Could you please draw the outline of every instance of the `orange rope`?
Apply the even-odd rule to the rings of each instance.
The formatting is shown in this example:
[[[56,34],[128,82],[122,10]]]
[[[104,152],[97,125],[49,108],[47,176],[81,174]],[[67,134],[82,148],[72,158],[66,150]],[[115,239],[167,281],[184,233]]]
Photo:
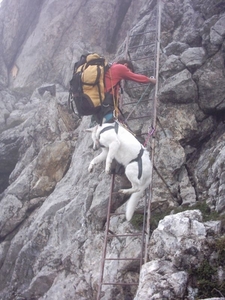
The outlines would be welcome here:
[[[114,111],[113,114],[116,119],[118,119],[119,112],[118,105],[118,94],[116,98],[115,93],[115,91],[113,86],[112,81],[111,69],[109,69],[110,76],[111,86],[113,98],[114,107]]]

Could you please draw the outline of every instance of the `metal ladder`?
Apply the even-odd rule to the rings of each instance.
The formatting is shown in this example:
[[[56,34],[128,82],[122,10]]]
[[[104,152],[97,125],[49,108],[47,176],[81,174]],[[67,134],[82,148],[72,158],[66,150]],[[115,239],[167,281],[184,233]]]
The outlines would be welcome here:
[[[113,216],[124,215],[124,213],[113,213],[111,212],[112,204],[112,199],[114,194],[114,188],[115,174],[112,174],[110,191],[110,195],[108,205],[105,233],[103,251],[103,255],[101,263],[101,270],[98,293],[97,300],[101,300],[101,289],[103,285],[129,286],[133,285],[136,286],[139,284],[137,283],[113,282],[109,282],[103,281],[104,277],[104,272],[105,262],[108,261],[118,260],[123,261],[139,262],[140,268],[143,262],[143,251],[141,251],[141,254],[139,258],[126,257],[122,258],[112,257],[106,257],[107,248],[108,240],[114,238],[138,237],[141,237],[141,241],[144,242],[144,238],[145,234],[144,229],[144,225],[141,232],[131,233],[118,234],[114,234],[110,229],[110,218]],[[145,217],[146,215],[146,211],[144,214],[144,218],[143,223],[146,222]],[[143,249],[144,245],[141,245],[141,249]]]
[[[115,185],[115,174],[112,174],[111,180],[110,193],[107,212],[107,218],[105,228],[104,244],[100,269],[100,274],[97,297],[97,300],[100,300],[102,296],[101,293],[103,285],[120,286],[138,286],[138,282],[118,282],[104,281],[105,261],[123,261],[138,262],[141,270],[142,264],[147,262],[147,248],[150,236],[150,221],[151,209],[152,185],[146,190],[142,229],[141,231],[132,233],[116,234],[110,229],[110,220],[112,216],[124,215],[124,213],[120,213],[112,212],[112,205],[113,197],[117,192],[114,191]],[[136,119],[138,120],[152,117],[151,123],[151,130],[147,134],[148,143],[151,138],[151,159],[153,165],[154,157],[154,146],[156,122],[157,93],[158,89],[158,78],[159,60],[160,42],[161,20],[161,0],[157,0],[157,4],[155,8],[155,21],[156,23],[155,28],[137,33],[130,33],[127,38],[126,43],[126,55],[134,62],[141,59],[145,60],[148,58],[153,60],[152,66],[136,73],[144,74],[149,77],[152,75],[157,79],[154,95],[152,100],[153,106],[153,110],[152,115],[137,116],[133,116],[136,107],[140,102],[149,101],[149,99],[145,99],[149,86],[143,85],[144,89],[138,102],[133,102],[122,104],[123,106],[128,105],[132,105],[132,108],[126,118],[126,123]],[[140,255],[138,258],[126,257],[121,258],[115,257],[107,257],[107,248],[108,242],[114,238],[122,239],[128,237],[139,237],[141,241],[140,244]],[[152,53],[147,56],[139,57],[135,59],[131,57],[132,51],[145,46],[151,46],[149,45],[154,44]],[[154,43],[149,43],[140,45],[132,45],[132,39],[138,36],[142,37],[146,37],[148,34],[155,35]],[[132,94],[135,89],[135,85],[128,90]],[[140,84],[138,84],[138,88],[140,89]]]

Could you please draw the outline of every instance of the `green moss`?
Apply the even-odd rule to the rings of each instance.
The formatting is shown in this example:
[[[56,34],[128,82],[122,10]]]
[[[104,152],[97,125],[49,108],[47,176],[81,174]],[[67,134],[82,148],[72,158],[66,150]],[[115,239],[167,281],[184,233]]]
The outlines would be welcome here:
[[[210,296],[211,298],[212,294],[211,292],[215,287],[215,283],[210,281],[210,280],[203,279],[199,279],[197,284],[198,290],[198,297],[202,298],[203,296],[203,298],[208,297]],[[218,297],[218,294],[217,295]]]
[[[143,225],[143,222],[144,214],[136,213],[135,212],[131,220],[131,223],[136,229],[141,230]]]
[[[225,215],[221,216],[215,211],[210,209],[210,208],[206,203],[205,201],[199,201],[194,204],[195,205],[189,206],[181,206],[174,208],[169,207],[165,210],[161,211],[158,208],[158,211],[151,211],[150,228],[152,233],[158,226],[159,221],[163,219],[165,216],[170,215],[173,210],[174,214],[185,211],[189,210],[193,210],[197,209],[201,211],[203,219],[203,223],[204,222],[212,220],[220,220],[222,221],[222,225],[225,229]],[[142,228],[143,218],[143,214],[141,214],[135,213],[133,217],[131,222],[136,228],[140,229],[141,226]]]
[[[151,214],[150,227],[151,225],[151,232],[157,228],[159,221],[163,219],[165,216],[170,215],[173,210],[173,212],[174,214],[185,211],[189,210],[193,210],[197,209],[201,211],[203,218],[203,222],[205,222],[211,220],[220,220],[221,218],[217,212],[216,211],[212,211],[208,205],[204,202],[201,201],[197,202],[196,203],[196,204],[192,206],[182,206],[175,208],[168,208],[167,210],[155,212],[153,211]],[[225,220],[225,215],[224,218]]]
[[[214,156],[210,158],[209,163],[209,165],[211,168],[214,163],[215,163],[216,159],[215,157],[217,156],[214,157]]]
[[[225,266],[225,237],[221,237],[221,238],[216,240],[216,248],[218,252],[218,266]]]
[[[221,297],[221,296],[225,295],[225,283],[222,283],[220,284],[212,280],[209,280],[202,279],[198,280],[197,289],[198,287],[198,299],[207,298]]]
[[[204,222],[211,220],[218,220],[220,219],[220,215],[215,211],[210,209],[210,207],[205,203],[207,202],[200,201],[199,202],[195,202],[197,203],[193,205],[188,207],[180,207],[175,209],[175,213],[176,213],[188,210],[192,210],[197,209],[201,211],[203,219],[203,223]]]
[[[201,299],[201,298],[216,297],[220,296],[218,292],[222,293],[222,290],[221,285],[214,280],[215,276],[217,272],[216,268],[212,267],[206,258],[200,265],[199,267],[193,268],[189,270],[189,276],[193,279],[194,277],[194,281],[198,290],[198,298]]]
[[[211,266],[207,260],[204,260],[197,270],[196,273],[197,277],[200,278],[202,279],[200,280],[208,280],[210,281],[212,277],[212,276],[216,274],[216,269]]]
[[[155,212],[151,212],[150,225],[150,231],[153,232],[158,226],[159,221],[163,219],[163,218],[171,213],[172,209],[170,208],[168,208],[168,209],[162,212],[161,211]],[[144,215],[139,213],[134,213],[133,218],[132,216],[131,224],[136,228],[140,230],[142,230],[141,229],[143,225],[143,221]]]
[[[164,211],[152,212],[151,214],[150,225],[150,229],[152,233],[158,226],[159,221],[163,219],[166,216],[171,214],[172,209],[170,208],[168,208],[168,209]]]
[[[216,249],[219,251],[223,251],[225,248],[225,237],[224,236],[222,237],[221,238],[216,240]]]
[[[214,262],[214,267],[210,264],[208,259],[206,258],[198,267],[194,267],[191,269],[189,269],[189,277],[190,279],[198,290],[198,299],[215,297],[219,297],[223,295],[225,295],[225,282],[221,283],[217,281],[217,268],[218,262]],[[225,238],[221,238],[223,239],[220,239],[216,242],[215,249],[219,251],[223,251],[224,240]],[[220,257],[222,258],[218,258],[218,260],[223,259],[225,258]]]

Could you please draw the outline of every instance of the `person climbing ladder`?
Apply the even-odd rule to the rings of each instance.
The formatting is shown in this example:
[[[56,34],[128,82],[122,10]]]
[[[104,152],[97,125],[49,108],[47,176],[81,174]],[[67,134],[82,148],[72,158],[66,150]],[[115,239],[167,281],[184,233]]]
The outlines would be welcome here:
[[[105,89],[106,97],[103,103],[101,111],[95,115],[91,118],[99,124],[104,123],[110,123],[114,121],[114,109],[117,108],[119,99],[118,98],[118,93],[120,88],[120,84],[121,80],[128,80],[133,81],[139,83],[150,83],[155,84],[157,80],[153,77],[148,77],[144,75],[134,73],[134,66],[130,60],[122,59],[117,62],[113,63],[106,73],[105,76]]]

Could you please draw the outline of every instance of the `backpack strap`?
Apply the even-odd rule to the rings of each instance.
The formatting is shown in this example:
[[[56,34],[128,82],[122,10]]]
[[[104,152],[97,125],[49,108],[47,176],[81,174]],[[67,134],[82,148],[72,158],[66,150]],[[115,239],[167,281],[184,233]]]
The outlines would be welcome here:
[[[116,96],[115,95],[115,87],[120,83],[118,83],[114,86],[112,85],[112,81],[111,70],[109,69],[110,80],[111,82],[111,87],[110,91],[112,91],[113,98],[114,108],[114,113],[115,111],[114,116],[117,120],[119,112],[118,107],[118,100]]]
[[[70,89],[68,99],[68,105],[69,109],[71,109],[76,116],[81,120],[82,118],[82,116],[78,113],[75,111],[74,106],[74,100],[72,91]]]
[[[83,55],[85,54],[81,55],[81,56],[79,60],[80,61],[77,61],[74,65],[74,73],[76,73],[77,69],[86,62],[86,59],[87,55]]]
[[[101,106],[100,110],[101,108],[100,113],[100,126],[102,125],[103,119],[104,116],[102,115],[104,114],[103,109],[103,104],[104,98],[103,100],[100,92],[100,86],[99,84],[97,85],[98,87],[99,96],[100,100]],[[104,87],[105,85],[105,73],[110,69],[111,65],[111,64],[104,65],[105,61],[106,60],[102,59],[102,63],[104,67],[103,69],[104,75],[103,73]]]

